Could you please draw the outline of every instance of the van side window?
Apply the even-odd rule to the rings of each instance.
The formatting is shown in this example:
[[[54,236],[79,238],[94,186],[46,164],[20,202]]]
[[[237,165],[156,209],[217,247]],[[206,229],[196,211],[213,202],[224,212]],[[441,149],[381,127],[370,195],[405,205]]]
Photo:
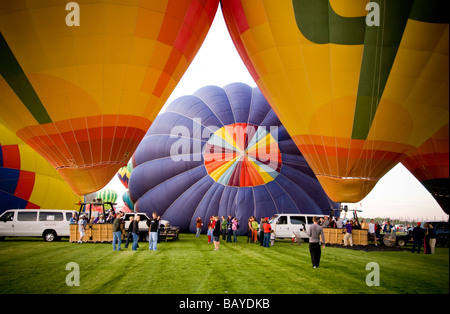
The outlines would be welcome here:
[[[307,216],[307,223],[309,224],[313,224],[313,216]]]
[[[305,224],[304,217],[300,216],[292,216],[290,217],[291,223],[292,224]]]
[[[39,221],[63,221],[63,214],[60,212],[40,212],[39,215]]]
[[[67,212],[66,213],[66,220],[69,221],[70,221],[70,220],[72,217],[73,213]]]
[[[29,211],[20,211],[22,212],[18,212],[17,220],[20,221],[36,221],[37,217],[37,212]]]
[[[287,224],[287,216],[280,216],[280,217],[277,222],[277,224]]]

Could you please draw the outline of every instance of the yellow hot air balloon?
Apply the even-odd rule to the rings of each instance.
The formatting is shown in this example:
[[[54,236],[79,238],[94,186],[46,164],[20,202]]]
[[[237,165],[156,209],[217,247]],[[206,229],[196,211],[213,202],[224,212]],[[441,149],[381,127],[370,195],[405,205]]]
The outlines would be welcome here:
[[[78,210],[81,199],[75,194],[51,165],[41,156],[0,123],[0,214],[6,210],[19,208],[26,209],[36,208],[53,209],[67,209]]]
[[[358,202],[367,195],[379,179],[411,151],[420,145],[449,120],[449,21],[445,1],[439,0],[379,0],[375,1],[353,0],[222,0],[222,10],[232,38],[247,68],[315,173],[330,198],[336,202]]]
[[[77,194],[82,195],[98,190],[107,184],[121,166],[126,165],[140,141],[163,105],[191,62],[206,36],[215,15],[219,0],[127,0],[105,1],[83,0],[72,2],[61,0],[0,1],[0,121],[50,162]]]

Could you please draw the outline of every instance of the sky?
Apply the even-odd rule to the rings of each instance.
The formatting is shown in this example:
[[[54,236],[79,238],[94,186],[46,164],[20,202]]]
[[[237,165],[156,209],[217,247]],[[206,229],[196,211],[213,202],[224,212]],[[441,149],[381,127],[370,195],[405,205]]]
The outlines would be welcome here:
[[[215,19],[203,44],[190,66],[172,93],[161,112],[174,100],[185,95],[191,95],[204,86],[211,85],[222,87],[234,82],[241,82],[253,87],[257,86],[241,59],[232,41],[227,29],[219,6]],[[448,217],[429,193],[422,185],[402,164],[398,164],[380,180],[372,191],[360,202],[353,204],[345,204],[350,209],[362,210],[359,217],[372,218],[380,217],[389,218],[396,218],[420,221],[427,220],[448,220]],[[126,190],[116,177],[105,187],[115,189],[118,193],[118,205],[122,204],[121,195]]]

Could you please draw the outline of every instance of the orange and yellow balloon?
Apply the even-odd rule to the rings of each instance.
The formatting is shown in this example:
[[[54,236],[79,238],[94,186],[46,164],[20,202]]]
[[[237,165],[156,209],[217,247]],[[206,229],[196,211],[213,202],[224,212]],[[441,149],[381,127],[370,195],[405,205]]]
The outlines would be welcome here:
[[[268,0],[222,0],[222,10],[233,41],[249,71],[315,173],[330,198],[336,202],[358,202],[370,192],[380,178],[414,149],[418,147],[449,121],[449,18],[445,1],[439,0]]]
[[[77,0],[74,7],[65,8],[69,1],[63,0],[16,0],[0,2],[0,121],[49,161],[77,194],[83,195],[100,189],[108,183],[120,167],[126,165],[143,136],[191,62],[206,36],[215,15],[219,0],[123,0],[109,1]],[[71,24],[74,20],[79,20],[79,26]]]

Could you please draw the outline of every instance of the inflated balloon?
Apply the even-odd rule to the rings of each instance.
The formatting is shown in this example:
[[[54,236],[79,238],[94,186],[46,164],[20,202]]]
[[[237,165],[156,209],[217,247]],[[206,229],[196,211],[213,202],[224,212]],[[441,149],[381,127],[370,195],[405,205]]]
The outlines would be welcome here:
[[[330,198],[337,202],[357,202],[370,192],[378,180],[412,150],[420,145],[448,122],[449,110],[449,19],[445,1],[405,0],[394,1],[340,0],[221,0],[222,10],[233,41],[249,71],[313,170]]]
[[[117,199],[118,195],[116,191],[112,189],[106,188],[101,190],[100,190],[97,195],[98,198],[102,199],[103,202],[108,202],[115,203],[115,202]]]
[[[67,0],[19,0],[15,1],[0,1],[0,121],[50,162],[77,194],[82,195],[98,190],[107,184],[120,168],[126,164],[152,122],[193,59],[208,31],[215,15],[219,0],[189,0],[105,1],[83,0],[72,2],[66,9]]]
[[[124,203],[124,204],[130,211],[134,211],[134,204],[132,200],[131,199],[130,194],[128,190],[126,190],[122,195],[122,199]]]
[[[450,198],[449,159],[449,123],[437,132],[429,139],[417,149],[408,155],[408,157],[403,160],[402,163],[423,185],[431,194],[439,204],[446,214],[449,214],[450,210]]]
[[[81,199],[76,195],[47,161],[26,144],[1,124],[0,125],[0,214],[9,209],[67,209],[78,210]]]
[[[130,160],[126,166],[120,168],[117,174],[119,180],[128,190],[128,186],[129,178],[131,174],[133,167],[131,159]]]
[[[130,178],[129,185],[130,194],[135,203],[135,211],[150,213],[155,211],[164,219],[186,231],[196,231],[195,220],[200,217],[205,221],[212,215],[234,215],[241,221],[240,235],[246,232],[246,221],[252,215],[258,217],[270,217],[277,213],[296,213],[323,214],[325,209],[335,208],[339,206],[330,201],[309,167],[259,89],[240,83],[235,83],[222,88],[211,86],[204,87],[192,95],[179,98],[169,105],[165,112],[159,115],[137,149],[133,158],[135,166]]]

